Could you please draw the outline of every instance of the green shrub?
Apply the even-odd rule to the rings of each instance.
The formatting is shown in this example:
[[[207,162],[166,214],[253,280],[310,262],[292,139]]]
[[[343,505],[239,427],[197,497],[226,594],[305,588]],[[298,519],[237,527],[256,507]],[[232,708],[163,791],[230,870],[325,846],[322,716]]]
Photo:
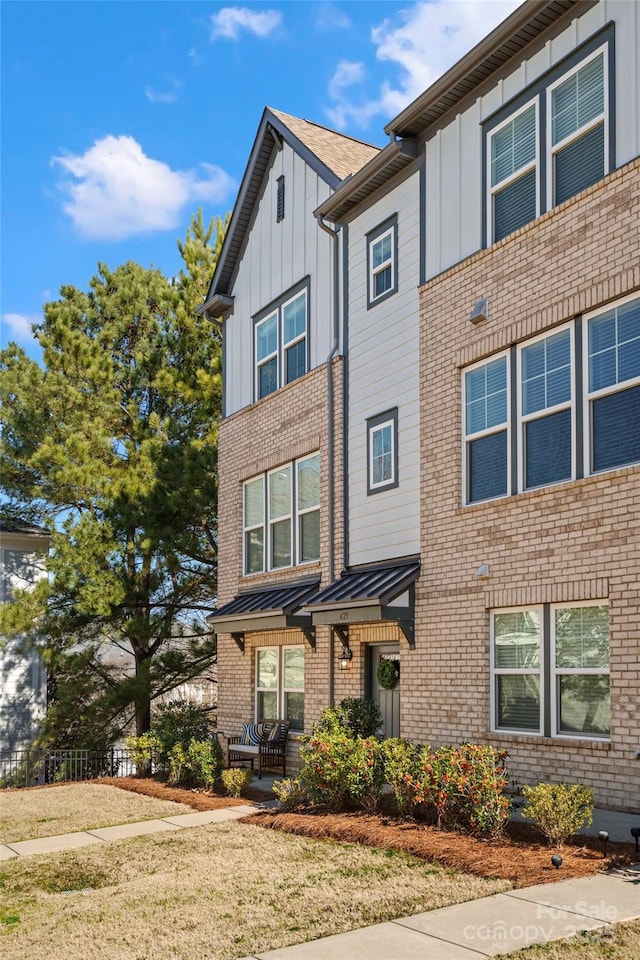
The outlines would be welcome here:
[[[438,826],[442,828],[456,828],[477,836],[494,837],[502,833],[510,814],[510,801],[506,793],[508,782],[505,768],[506,752],[497,750],[490,746],[474,744],[463,744],[458,747],[442,747],[434,751],[427,747],[423,748],[420,755],[418,776],[409,775],[409,784],[413,786],[415,802],[423,806],[432,813]]]
[[[157,748],[157,742],[154,736],[150,731],[138,737],[130,736],[125,739],[125,744],[132,760],[135,764],[139,773],[147,772],[150,768],[153,753]]]
[[[202,741],[208,740],[211,735],[211,725],[205,711],[196,705],[185,700],[176,700],[158,707],[153,719],[151,727],[151,734],[154,739],[154,751],[158,751],[155,759],[160,769],[166,770],[170,768],[170,756],[175,744],[181,744],[186,751],[191,740]]]
[[[199,740],[192,739],[186,749],[180,742],[172,748],[169,758],[169,782],[173,784],[188,783],[200,787],[211,789],[219,777],[222,764],[222,752],[218,743],[210,740]]]
[[[170,784],[175,785],[185,781],[187,774],[186,764],[187,758],[187,754],[182,744],[178,743],[172,747],[169,756],[169,775],[168,780]]]
[[[356,807],[371,811],[376,808],[380,799],[384,782],[384,767],[381,743],[375,738],[354,738],[340,728],[314,734],[301,747],[300,754],[302,762],[300,777],[306,791],[314,802],[325,804],[333,810]]]
[[[275,781],[273,785],[273,791],[277,798],[281,809],[285,811],[298,809],[309,802],[309,795],[302,781],[298,778],[286,779]]]
[[[398,812],[401,817],[413,816],[415,808],[415,792],[413,786],[413,780],[419,775],[420,748],[408,740],[397,738],[390,738],[383,741],[381,745],[384,768],[384,780],[392,786]]]
[[[244,768],[231,768],[222,771],[221,776],[223,784],[229,795],[233,797],[240,797],[243,791],[250,785],[252,778],[252,771]]]
[[[533,820],[549,842],[559,847],[573,834],[583,826],[588,826],[592,821],[594,800],[593,791],[585,785],[560,783],[558,784],[540,783],[536,786],[523,786],[523,792],[527,802],[524,811],[525,816]]]
[[[338,706],[329,706],[324,709],[314,727],[314,734],[341,731],[353,738],[359,737],[364,738],[375,737],[378,733],[382,721],[378,706],[374,701],[363,698],[356,698],[350,697],[342,700]]]

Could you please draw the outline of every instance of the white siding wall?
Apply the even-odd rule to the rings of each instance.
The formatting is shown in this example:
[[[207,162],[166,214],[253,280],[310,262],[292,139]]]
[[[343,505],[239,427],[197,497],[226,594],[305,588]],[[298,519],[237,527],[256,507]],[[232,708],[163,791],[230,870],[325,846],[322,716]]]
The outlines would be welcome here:
[[[331,238],[318,227],[312,211],[329,195],[329,187],[285,142],[281,151],[274,150],[254,220],[239,264],[232,294],[235,298],[233,315],[228,318],[225,329],[226,373],[225,388],[226,414],[229,415],[253,402],[253,317],[305,277],[310,276],[310,364],[312,368],[326,361],[332,340]],[[285,176],[285,218],[276,222],[277,177]]]
[[[615,20],[616,98],[616,162],[619,167],[640,154],[640,92],[638,78],[640,67],[640,3],[629,0],[602,0],[569,24],[557,37],[550,39],[542,49],[526,60],[429,139],[426,144],[426,223],[426,277],[431,278],[479,249],[482,244],[482,123],[490,116],[608,23]]]
[[[20,638],[0,638],[0,750],[24,749],[37,732],[46,710],[46,673],[37,652],[25,649]],[[10,534],[2,534],[3,545],[0,554],[0,573],[2,602],[8,602],[14,589],[23,589],[35,584],[40,577],[45,576],[43,555],[12,543]]]
[[[419,236],[419,176],[416,171],[349,224],[348,454],[349,564],[388,559],[419,552],[419,433],[418,332]],[[367,259],[366,234],[395,213],[398,219],[398,291],[380,304],[367,310]],[[367,496],[367,419],[394,407],[398,407],[398,487]]]

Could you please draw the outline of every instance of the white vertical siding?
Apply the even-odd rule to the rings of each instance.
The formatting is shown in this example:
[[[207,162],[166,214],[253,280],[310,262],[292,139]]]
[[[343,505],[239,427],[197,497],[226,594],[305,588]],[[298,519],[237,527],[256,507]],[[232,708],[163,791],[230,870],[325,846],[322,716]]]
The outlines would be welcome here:
[[[418,296],[420,248],[419,225],[419,174],[415,172],[352,221],[349,228],[348,439],[349,564],[388,559],[419,552],[419,461]],[[367,310],[367,269],[366,234],[396,213],[398,221],[398,291],[378,305]],[[393,407],[398,407],[398,487],[367,496],[367,420]]]
[[[482,181],[482,122],[526,88],[611,21],[615,22],[616,125],[616,162],[619,167],[640,154],[640,3],[625,0],[602,0],[572,21],[529,58],[515,65],[512,71],[426,141],[426,214],[427,230],[425,248],[427,278],[431,278],[480,248],[482,244],[482,227],[481,216],[484,185]]]
[[[232,294],[235,299],[233,313],[226,322],[226,370],[225,391],[227,416],[253,402],[253,317],[305,277],[310,276],[309,332],[310,366],[315,367],[326,360],[332,339],[331,240],[317,225],[312,211],[329,195],[329,187],[285,142],[280,152],[274,148],[271,165],[266,176],[255,214],[238,267]],[[279,223],[276,219],[276,180],[282,174],[285,178],[285,217]]]

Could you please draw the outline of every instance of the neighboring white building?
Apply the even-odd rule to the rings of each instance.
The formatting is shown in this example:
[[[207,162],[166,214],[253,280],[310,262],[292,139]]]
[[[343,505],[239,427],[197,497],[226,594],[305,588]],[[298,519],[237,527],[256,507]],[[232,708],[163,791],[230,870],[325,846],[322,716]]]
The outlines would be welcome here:
[[[13,638],[0,638],[0,751],[25,749],[37,734],[46,711],[47,693],[47,676],[40,657],[35,650],[26,648],[21,637]],[[33,586],[46,575],[45,560],[50,544],[50,536],[45,529],[31,524],[1,520],[0,525],[0,602],[9,602],[15,590]]]

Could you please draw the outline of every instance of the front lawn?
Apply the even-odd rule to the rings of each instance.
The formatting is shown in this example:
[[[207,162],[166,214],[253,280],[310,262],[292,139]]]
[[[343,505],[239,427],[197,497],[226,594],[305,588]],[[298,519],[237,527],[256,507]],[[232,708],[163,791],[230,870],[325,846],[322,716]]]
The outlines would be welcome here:
[[[23,957],[33,960],[150,960],[230,960],[256,952],[310,940],[401,916],[481,897],[510,888],[508,882],[467,876],[401,853],[349,844],[295,837],[245,824],[227,822],[173,833],[164,833],[61,853],[4,862],[0,884],[0,957],[7,960]]]

